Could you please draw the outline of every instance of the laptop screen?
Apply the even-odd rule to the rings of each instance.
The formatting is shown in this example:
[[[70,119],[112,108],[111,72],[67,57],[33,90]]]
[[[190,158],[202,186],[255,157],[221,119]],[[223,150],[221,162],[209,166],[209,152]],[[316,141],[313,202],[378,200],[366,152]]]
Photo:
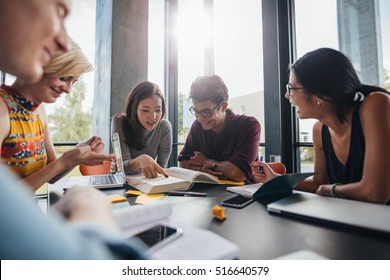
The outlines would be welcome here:
[[[123,162],[122,157],[120,143],[119,137],[118,133],[114,133],[112,136],[112,141],[114,152],[116,156],[117,170],[118,173],[120,173],[124,174]]]

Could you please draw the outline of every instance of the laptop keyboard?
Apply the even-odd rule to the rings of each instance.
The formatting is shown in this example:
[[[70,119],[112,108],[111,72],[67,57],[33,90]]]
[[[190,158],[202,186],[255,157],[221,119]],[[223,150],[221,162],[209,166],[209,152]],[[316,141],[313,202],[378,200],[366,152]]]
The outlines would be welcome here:
[[[106,176],[95,176],[91,178],[91,181],[92,185],[104,185],[117,184],[119,183],[117,179],[114,174],[110,174]]]

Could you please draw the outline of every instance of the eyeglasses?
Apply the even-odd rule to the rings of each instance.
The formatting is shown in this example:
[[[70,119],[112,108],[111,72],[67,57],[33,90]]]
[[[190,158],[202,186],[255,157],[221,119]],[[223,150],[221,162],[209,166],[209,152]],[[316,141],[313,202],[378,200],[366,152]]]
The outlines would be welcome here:
[[[213,116],[214,111],[222,105],[225,101],[224,101],[220,103],[213,108],[211,109],[205,109],[201,111],[200,112],[196,110],[192,105],[189,109],[189,111],[196,117],[198,117],[200,115],[205,118],[209,118]]]
[[[286,84],[286,92],[289,98],[292,94],[292,90],[306,89],[302,87],[292,87],[291,84],[287,83],[289,84]]]

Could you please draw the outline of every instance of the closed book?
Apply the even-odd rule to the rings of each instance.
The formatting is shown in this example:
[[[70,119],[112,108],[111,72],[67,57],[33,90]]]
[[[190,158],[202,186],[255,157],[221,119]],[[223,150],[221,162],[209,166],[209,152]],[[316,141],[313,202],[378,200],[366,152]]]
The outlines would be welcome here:
[[[251,184],[242,186],[234,187],[227,187],[226,189],[231,192],[236,193],[245,197],[257,199],[265,196],[276,195],[287,195],[291,194],[294,187],[306,178],[313,175],[314,173],[311,172],[307,173],[292,173],[278,176],[263,184],[264,183]]]

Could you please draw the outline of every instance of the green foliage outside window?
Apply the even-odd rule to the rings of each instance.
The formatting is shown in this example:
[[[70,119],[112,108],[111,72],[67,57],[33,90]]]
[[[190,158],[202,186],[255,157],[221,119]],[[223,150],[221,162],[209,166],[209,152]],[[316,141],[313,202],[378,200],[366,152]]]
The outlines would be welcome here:
[[[390,90],[390,72],[388,70],[384,69],[384,83],[385,87],[389,92]]]
[[[85,100],[85,83],[80,79],[74,86],[72,92],[65,97],[65,102],[56,108],[55,112],[48,116],[50,122],[55,128],[52,134],[52,139],[54,143],[59,142],[78,142],[86,140],[90,137],[92,129],[92,114],[91,110],[87,112],[83,111],[82,105]]]

